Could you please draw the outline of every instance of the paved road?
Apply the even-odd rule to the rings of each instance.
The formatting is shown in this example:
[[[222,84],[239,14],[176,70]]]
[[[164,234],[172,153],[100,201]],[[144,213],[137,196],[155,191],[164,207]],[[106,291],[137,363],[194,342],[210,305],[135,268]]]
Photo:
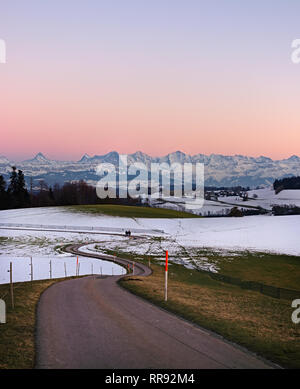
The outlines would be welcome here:
[[[191,368],[271,368],[270,364],[208,332],[156,307],[133,295],[120,287],[117,283],[120,276],[90,276],[61,282],[53,285],[44,292],[38,306],[37,339],[37,368]],[[136,264],[135,269],[136,275],[150,275],[150,269],[143,265]],[[78,253],[78,246],[71,246],[68,251]],[[93,257],[104,258],[95,254],[79,254]],[[121,263],[128,263],[124,260],[117,259]]]

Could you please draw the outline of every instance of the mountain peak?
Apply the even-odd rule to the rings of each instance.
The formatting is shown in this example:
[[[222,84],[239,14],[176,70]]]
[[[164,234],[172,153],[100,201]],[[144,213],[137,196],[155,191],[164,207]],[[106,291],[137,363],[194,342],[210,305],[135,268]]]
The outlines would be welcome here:
[[[300,159],[298,156],[294,155],[293,155],[286,160],[291,161],[293,161],[298,162]]]
[[[10,164],[10,162],[5,156],[1,155],[0,156],[0,164]]]
[[[91,158],[86,152],[78,162],[88,162]]]
[[[141,152],[143,151],[136,151],[135,153],[129,154],[129,157],[136,159],[138,160],[136,161],[139,161],[152,160],[152,156],[151,158],[148,154]]]
[[[262,162],[272,161],[272,159],[268,157],[262,156],[258,156],[260,157],[256,158],[257,161]]]
[[[40,159],[44,160],[48,160],[44,155],[42,152],[38,152],[34,158],[35,159],[41,160]]]
[[[106,154],[104,155],[106,156],[119,156],[119,153],[116,151],[114,150],[110,152]]]
[[[38,163],[42,164],[49,163],[51,162],[45,157],[43,153],[40,152],[36,154],[34,158],[27,160],[26,160],[22,162],[31,163]]]
[[[179,156],[187,155],[185,153],[179,150],[176,151],[168,154],[169,155],[174,155],[178,156],[181,155]]]
[[[137,156],[146,155],[146,154],[139,150],[134,153],[130,155]]]

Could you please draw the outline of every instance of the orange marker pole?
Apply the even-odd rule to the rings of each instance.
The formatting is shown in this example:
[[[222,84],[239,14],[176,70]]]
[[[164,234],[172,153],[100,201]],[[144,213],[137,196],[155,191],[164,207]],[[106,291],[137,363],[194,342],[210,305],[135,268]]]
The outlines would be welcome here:
[[[78,257],[77,255],[76,269],[76,275],[77,277],[79,272],[78,271]]]
[[[166,252],[166,256],[165,271],[165,301],[167,301],[167,297],[168,281],[168,249]]]

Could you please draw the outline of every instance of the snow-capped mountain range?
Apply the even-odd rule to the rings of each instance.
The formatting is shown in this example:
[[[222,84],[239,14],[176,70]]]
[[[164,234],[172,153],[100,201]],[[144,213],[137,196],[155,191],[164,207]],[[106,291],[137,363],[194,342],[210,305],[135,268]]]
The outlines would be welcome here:
[[[247,156],[240,155],[228,156],[217,154],[206,155],[202,154],[191,155],[178,151],[174,152],[162,157],[152,157],[140,151],[128,155],[128,164],[135,162],[142,162],[148,166],[152,163],[159,163],[190,162],[194,163],[199,162],[204,163],[205,167],[205,184],[208,186],[234,186],[239,185],[253,187],[260,185],[269,185],[273,183],[274,179],[283,177],[300,175],[300,158],[294,155],[287,159],[277,160],[262,156],[256,158]],[[86,154],[78,161],[63,161],[51,160],[45,157],[42,153],[38,153],[34,158],[19,162],[11,161],[4,156],[0,156],[0,173],[8,180],[12,165],[24,172],[28,184],[31,176],[34,182],[34,186],[38,185],[39,180],[43,180],[50,185],[57,183],[61,184],[68,181],[75,181],[81,179],[93,185],[100,179],[96,172],[96,168],[99,163],[110,163],[117,166],[119,161],[119,152],[113,151],[103,155],[90,156]]]

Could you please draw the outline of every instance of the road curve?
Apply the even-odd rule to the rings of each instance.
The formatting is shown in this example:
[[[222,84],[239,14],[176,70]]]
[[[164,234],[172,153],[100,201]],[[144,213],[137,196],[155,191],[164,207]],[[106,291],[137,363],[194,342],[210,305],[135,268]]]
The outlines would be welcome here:
[[[122,276],[89,276],[82,278],[74,279],[54,284],[42,294],[37,311],[37,324],[36,343],[37,347],[36,368],[109,368],[127,368],[131,369],[144,368],[200,368],[273,368],[271,364],[207,331],[200,328],[137,297],[120,287],[117,282]],[[78,252],[80,244],[67,247],[69,252],[99,259],[108,259],[108,256]],[[141,264],[135,264],[135,275],[149,275],[152,270]],[[127,261],[117,257],[116,262],[127,266]]]

